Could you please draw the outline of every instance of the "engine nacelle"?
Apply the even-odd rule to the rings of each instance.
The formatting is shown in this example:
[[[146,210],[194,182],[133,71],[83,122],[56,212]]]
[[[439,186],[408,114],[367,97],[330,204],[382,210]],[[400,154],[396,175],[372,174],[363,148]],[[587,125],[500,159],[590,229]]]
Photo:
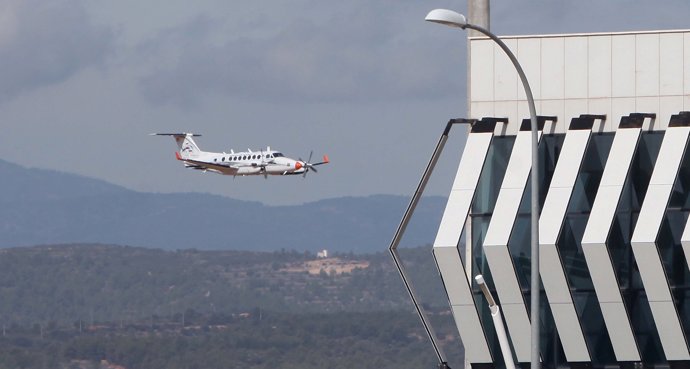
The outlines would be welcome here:
[[[266,169],[266,173],[273,174],[281,174],[287,170],[288,168],[287,166],[271,165],[267,166],[266,165],[265,171]]]
[[[259,167],[240,167],[242,168],[238,168],[237,175],[250,175],[257,174],[261,173],[261,168]]]

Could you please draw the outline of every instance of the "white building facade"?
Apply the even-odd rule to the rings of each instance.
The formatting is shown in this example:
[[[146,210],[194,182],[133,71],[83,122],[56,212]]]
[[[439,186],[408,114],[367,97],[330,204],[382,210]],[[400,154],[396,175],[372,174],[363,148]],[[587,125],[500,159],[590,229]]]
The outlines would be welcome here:
[[[531,85],[540,122],[539,147],[540,173],[540,270],[542,283],[541,348],[543,367],[690,366],[690,350],[686,336],[690,331],[690,221],[690,153],[687,149],[690,124],[690,31],[662,31],[654,32],[500,37],[518,58]],[[503,363],[487,305],[473,277],[482,273],[499,301],[517,364],[530,362],[530,197],[531,141],[527,100],[514,67],[496,44],[487,38],[470,38],[470,117],[480,119],[472,126],[433,248],[468,362],[477,367],[493,367]],[[465,252],[458,248],[462,238],[467,243]]]

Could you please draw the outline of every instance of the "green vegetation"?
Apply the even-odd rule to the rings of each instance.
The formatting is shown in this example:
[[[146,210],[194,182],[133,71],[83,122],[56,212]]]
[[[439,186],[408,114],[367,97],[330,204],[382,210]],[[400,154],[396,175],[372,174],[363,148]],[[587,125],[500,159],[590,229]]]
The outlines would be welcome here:
[[[225,368],[297,368],[301,369],[320,368],[431,368],[436,360],[417,319],[412,313],[393,312],[294,315],[265,312],[242,318],[218,315],[208,316],[196,315],[184,329],[180,326],[155,324],[147,329],[137,326],[110,327],[104,326],[80,333],[77,329],[45,331],[43,338],[35,332],[28,331],[9,337],[0,338],[0,368],[106,368],[115,364],[128,369]],[[457,345],[454,354],[459,355]]]
[[[70,324],[76,321],[127,321],[153,316],[169,316],[191,309],[204,313],[222,312],[231,313],[244,312],[257,307],[282,312],[313,312],[411,310],[411,304],[388,253],[369,255],[338,255],[341,262],[361,262],[368,266],[353,269],[350,273],[336,274],[329,270],[309,274],[304,268],[304,262],[316,259],[313,255],[287,251],[271,252],[215,251],[199,251],[189,250],[174,252],[140,248],[98,245],[63,245],[0,250],[0,324]],[[428,247],[409,250],[404,255],[411,269],[418,271],[419,290],[431,295],[425,300],[439,307],[447,306]]]
[[[368,255],[342,254],[326,260],[318,260],[311,254],[289,251],[269,252],[209,251],[184,250],[176,252],[128,247],[100,245],[61,245],[0,250],[0,320],[3,330],[0,339],[0,368],[274,368],[421,368],[434,366],[435,358],[388,253]],[[401,250],[408,266],[450,356],[459,359],[462,355],[429,247]]]

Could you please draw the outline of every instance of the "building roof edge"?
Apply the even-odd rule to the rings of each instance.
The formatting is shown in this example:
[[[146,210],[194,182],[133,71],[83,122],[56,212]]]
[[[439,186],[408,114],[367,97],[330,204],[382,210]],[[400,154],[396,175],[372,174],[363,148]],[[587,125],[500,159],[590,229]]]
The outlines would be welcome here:
[[[658,34],[681,33],[690,33],[690,29],[677,29],[675,30],[661,30],[639,31],[604,32],[586,33],[556,34],[545,34],[523,35],[499,35],[498,37],[504,40],[507,39],[517,39],[540,38],[552,38],[575,37],[600,36],[628,35],[649,34]],[[475,36],[467,38],[470,40],[483,40],[489,38],[485,36]]]

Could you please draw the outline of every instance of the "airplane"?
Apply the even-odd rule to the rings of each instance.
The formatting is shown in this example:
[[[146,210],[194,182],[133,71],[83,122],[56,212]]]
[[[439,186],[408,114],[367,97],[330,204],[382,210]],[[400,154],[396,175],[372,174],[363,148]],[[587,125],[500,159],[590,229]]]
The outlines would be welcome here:
[[[317,173],[316,166],[330,163],[327,155],[323,155],[323,162],[311,163],[312,151],[307,161],[300,159],[296,160],[284,156],[281,152],[272,150],[269,146],[266,150],[239,152],[220,153],[201,151],[193,139],[202,135],[191,133],[152,133],[153,136],[173,136],[180,150],[175,153],[177,159],[183,162],[186,168],[227,175],[238,176],[261,175],[265,178],[269,175],[297,175],[302,174],[304,178],[309,171]]]

